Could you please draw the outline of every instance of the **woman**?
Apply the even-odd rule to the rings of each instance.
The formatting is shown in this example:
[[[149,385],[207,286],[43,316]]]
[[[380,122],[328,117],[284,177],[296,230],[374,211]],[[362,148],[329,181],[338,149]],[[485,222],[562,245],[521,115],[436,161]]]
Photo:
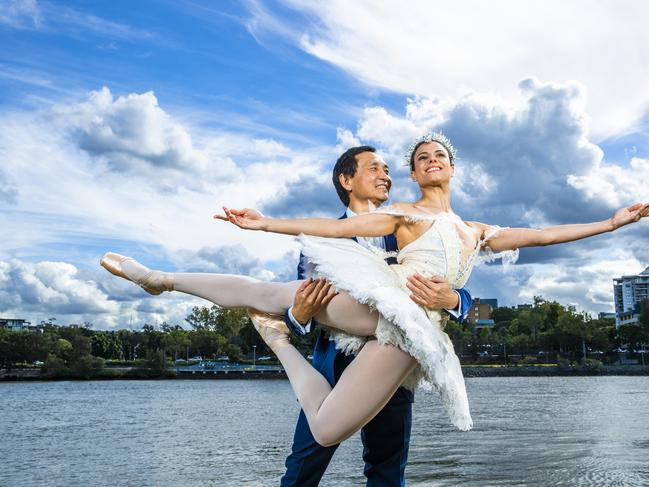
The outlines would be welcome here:
[[[353,335],[377,337],[365,344],[334,388],[314,369],[289,342],[282,320],[264,313],[281,313],[290,306],[300,282],[280,283],[261,282],[247,277],[211,274],[174,274],[151,271],[131,259],[108,253],[101,264],[114,274],[136,282],[152,294],[174,290],[199,296],[225,307],[251,307],[262,311],[252,313],[253,322],[282,363],[317,441],[325,446],[338,443],[351,435],[378,413],[399,386],[407,380],[410,385],[423,380],[438,390],[454,424],[464,431],[472,426],[461,369],[449,338],[443,331],[443,315],[418,306],[410,300],[405,278],[417,272],[425,276],[442,275],[456,288],[464,285],[481,250],[489,253],[508,253],[511,258],[519,247],[548,245],[571,241],[614,230],[649,215],[649,204],[638,204],[619,210],[609,220],[585,225],[564,225],[541,230],[498,228],[475,222],[464,222],[450,210],[450,185],[454,170],[455,150],[442,134],[430,134],[417,141],[407,154],[413,180],[419,184],[422,195],[416,203],[398,203],[388,208],[342,220],[317,219],[289,220],[269,219],[254,210],[225,210],[225,215],[214,216],[246,229],[261,230],[300,236],[304,254],[313,266],[316,275],[329,279],[340,291],[316,317],[317,322]],[[382,255],[368,251],[349,239],[327,237],[380,236],[395,233],[399,246],[398,265],[387,266]]]

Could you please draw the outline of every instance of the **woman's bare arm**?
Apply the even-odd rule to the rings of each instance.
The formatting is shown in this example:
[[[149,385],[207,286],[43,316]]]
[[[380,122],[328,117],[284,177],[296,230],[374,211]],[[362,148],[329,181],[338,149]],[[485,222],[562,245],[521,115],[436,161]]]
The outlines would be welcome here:
[[[343,238],[344,237],[372,237],[388,235],[394,233],[401,219],[397,216],[379,213],[370,213],[339,220],[335,219],[321,218],[295,219],[275,219],[266,217],[254,209],[233,210],[224,207],[225,215],[215,215],[214,218],[230,222],[241,228],[293,235],[305,234],[314,236]]]
[[[625,225],[639,221],[641,218],[649,216],[649,203],[644,204],[638,203],[629,207],[620,209],[609,219],[598,222],[586,224],[572,224],[555,226],[542,229],[510,228],[501,230],[493,237],[488,239],[487,246],[495,252],[517,249],[523,247],[545,246],[574,241],[600,234],[613,231]],[[482,225],[483,232],[488,230],[487,226]]]

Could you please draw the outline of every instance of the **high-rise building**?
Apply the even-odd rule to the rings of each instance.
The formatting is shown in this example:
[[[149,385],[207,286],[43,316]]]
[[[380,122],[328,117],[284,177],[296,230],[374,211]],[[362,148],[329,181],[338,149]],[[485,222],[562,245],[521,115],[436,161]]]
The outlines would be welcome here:
[[[626,324],[636,324],[639,322],[640,308],[640,302],[644,299],[649,299],[649,267],[637,275],[629,275],[614,279],[614,292],[616,323],[616,327]]]

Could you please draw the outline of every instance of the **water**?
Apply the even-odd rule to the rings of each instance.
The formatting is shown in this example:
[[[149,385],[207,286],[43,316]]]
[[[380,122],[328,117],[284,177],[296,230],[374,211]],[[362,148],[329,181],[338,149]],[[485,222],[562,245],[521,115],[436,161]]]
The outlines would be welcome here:
[[[287,381],[254,381],[199,380],[195,381],[140,381],[0,383],[0,487],[104,486],[276,486],[283,471],[283,461],[289,450],[298,408]],[[416,399],[407,481],[410,486],[649,486],[649,377],[479,378],[466,380],[476,429],[464,434],[450,427],[434,394],[418,392]],[[341,445],[320,485],[327,486],[363,485],[361,445],[358,435]]]

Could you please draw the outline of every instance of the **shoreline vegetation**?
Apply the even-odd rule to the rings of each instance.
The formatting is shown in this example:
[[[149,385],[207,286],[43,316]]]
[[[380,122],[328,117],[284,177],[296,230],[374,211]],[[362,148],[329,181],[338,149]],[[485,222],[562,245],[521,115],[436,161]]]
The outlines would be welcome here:
[[[38,368],[17,368],[8,372],[0,370],[0,382],[64,381],[129,380],[269,380],[286,379],[286,375],[280,367],[257,369],[251,366],[241,370],[206,370],[178,371],[171,369],[162,372],[144,368],[106,368],[91,374],[79,375],[73,373],[59,374],[47,373]],[[479,366],[471,365],[462,367],[465,378],[487,377],[545,377],[554,376],[558,377],[581,376],[649,376],[649,365],[606,365],[591,362],[586,364],[574,364],[566,366],[555,364],[531,365],[487,365]]]
[[[185,319],[185,327],[163,323],[154,326],[147,323],[139,329],[95,330],[92,323],[60,325],[52,318],[38,325],[15,331],[0,326],[0,381],[49,380],[226,379],[281,378],[285,376],[274,356],[260,338],[244,310],[214,307],[195,307]],[[492,317],[494,324],[477,329],[469,322],[449,321],[445,329],[452,341],[466,377],[605,375],[649,375],[649,359],[646,348],[649,343],[649,299],[641,302],[640,324],[616,326],[613,319],[596,319],[569,306],[535,297],[533,304],[514,308],[501,307],[493,310]],[[317,331],[304,337],[291,337],[292,342],[308,359],[318,335]]]

